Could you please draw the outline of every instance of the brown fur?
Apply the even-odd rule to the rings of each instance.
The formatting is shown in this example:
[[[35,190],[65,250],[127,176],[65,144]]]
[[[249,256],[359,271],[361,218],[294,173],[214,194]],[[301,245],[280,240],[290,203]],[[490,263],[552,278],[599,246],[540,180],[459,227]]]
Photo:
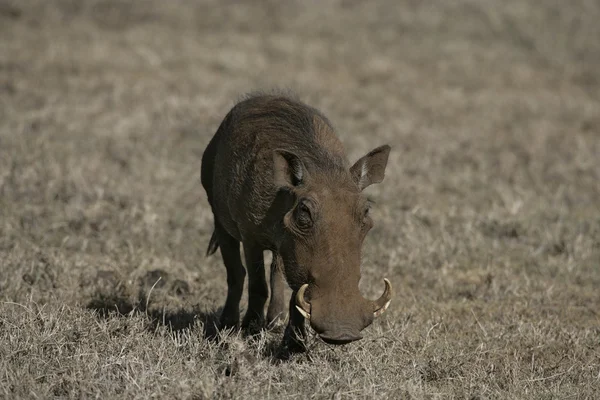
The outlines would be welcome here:
[[[360,338],[359,332],[373,321],[373,303],[362,297],[358,289],[360,277],[360,256],[363,239],[373,224],[368,214],[368,203],[361,191],[367,186],[382,181],[390,147],[380,146],[350,167],[342,145],[329,121],[319,111],[288,96],[259,94],[248,97],[234,106],[226,116],[203,154],[201,177],[214,215],[215,229],[206,253],[213,254],[219,246],[227,269],[228,295],[220,320],[222,327],[237,326],[239,319],[239,305],[246,273],[240,259],[239,242],[243,244],[249,281],[249,306],[241,326],[252,331],[264,326],[264,308],[268,295],[262,250],[271,250],[274,256],[271,272],[271,298],[266,319],[271,323],[284,314],[283,293],[283,275],[295,293],[304,284],[309,284],[306,295],[311,307],[311,325],[323,339],[335,343],[343,343]],[[304,335],[304,319],[297,309],[292,295],[289,308],[290,318],[285,337],[288,344],[297,345]]]

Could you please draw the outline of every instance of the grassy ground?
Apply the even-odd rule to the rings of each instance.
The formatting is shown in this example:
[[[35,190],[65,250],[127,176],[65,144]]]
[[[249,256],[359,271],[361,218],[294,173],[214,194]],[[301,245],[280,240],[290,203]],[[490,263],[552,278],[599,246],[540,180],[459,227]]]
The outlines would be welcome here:
[[[600,3],[593,1],[471,1],[435,2],[401,1],[252,2],[127,0],[0,0],[0,398],[295,398],[299,399],[428,398],[579,399],[600,397],[600,71]],[[203,338],[225,298],[225,272],[220,256],[203,257],[212,229],[212,217],[199,181],[201,153],[235,99],[247,91],[278,86],[294,89],[303,100],[321,109],[335,123],[352,161],[378,144],[391,143],[393,149],[384,184],[368,189],[375,202],[375,227],[365,243],[362,292],[373,299],[383,291],[382,277],[390,278],[397,292],[388,312],[365,332],[365,339],[337,349],[313,340],[308,353],[283,362],[274,357],[283,332],[277,328],[252,342],[231,334],[219,345]]]

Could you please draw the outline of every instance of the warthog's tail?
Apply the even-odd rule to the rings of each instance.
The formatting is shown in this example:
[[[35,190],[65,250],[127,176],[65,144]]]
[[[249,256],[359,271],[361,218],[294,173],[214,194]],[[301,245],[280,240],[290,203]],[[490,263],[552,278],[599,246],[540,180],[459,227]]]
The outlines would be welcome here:
[[[216,233],[214,230],[210,239],[208,248],[206,254],[207,257],[215,253],[219,246],[216,235]]]

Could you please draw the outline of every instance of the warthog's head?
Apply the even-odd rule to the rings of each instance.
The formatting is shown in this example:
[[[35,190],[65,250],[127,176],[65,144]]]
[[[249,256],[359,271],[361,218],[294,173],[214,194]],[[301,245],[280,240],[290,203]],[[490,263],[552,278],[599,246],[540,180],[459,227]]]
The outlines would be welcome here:
[[[370,202],[362,192],[368,185],[382,182],[389,155],[390,147],[386,145],[375,149],[360,159],[350,169],[334,168],[328,169],[324,173],[322,168],[310,168],[309,160],[305,163],[296,154],[281,150],[275,151],[275,184],[289,192],[291,209],[284,216],[284,233],[279,251],[284,261],[288,281],[297,291],[295,299],[297,308],[310,322],[311,326],[324,341],[335,344],[342,344],[361,339],[360,332],[372,323],[374,318],[383,313],[389,305],[392,295],[392,289],[388,280],[384,278],[385,288],[382,296],[376,301],[364,299],[359,290],[361,251],[363,241],[374,224],[369,214]]]

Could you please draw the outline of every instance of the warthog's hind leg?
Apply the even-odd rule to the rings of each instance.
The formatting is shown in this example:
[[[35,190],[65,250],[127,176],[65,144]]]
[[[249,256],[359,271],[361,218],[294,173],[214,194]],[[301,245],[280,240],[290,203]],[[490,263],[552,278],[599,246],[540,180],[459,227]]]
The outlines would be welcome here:
[[[254,334],[261,330],[264,326],[264,309],[268,294],[268,288],[266,280],[264,264],[263,251],[262,247],[249,243],[244,242],[244,251],[249,282],[248,287],[248,308],[242,323],[242,328],[249,334]]]
[[[246,272],[241,261],[239,241],[230,235],[215,221],[215,232],[218,243],[227,272],[227,282],[228,286],[227,297],[219,322],[219,328],[224,329],[238,326],[239,320],[239,305],[243,291],[245,276]]]

